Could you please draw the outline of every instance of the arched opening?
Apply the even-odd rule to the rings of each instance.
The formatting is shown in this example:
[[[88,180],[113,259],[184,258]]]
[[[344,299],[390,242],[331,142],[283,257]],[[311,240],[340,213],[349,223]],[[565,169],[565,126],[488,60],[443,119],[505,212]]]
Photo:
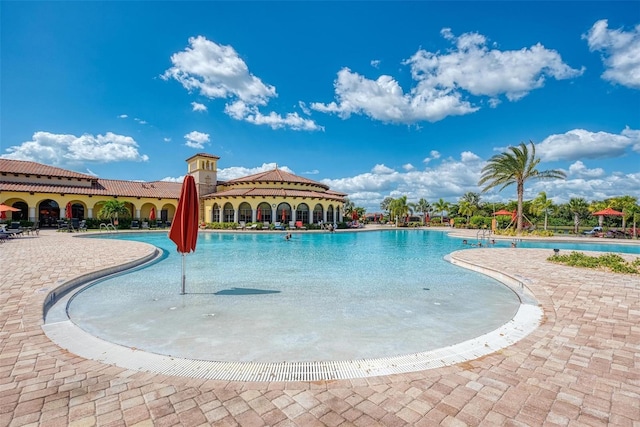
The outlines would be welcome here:
[[[316,204],[313,211],[313,221],[316,225],[317,224],[324,220],[323,219],[323,208],[321,204]]]
[[[28,204],[23,201],[17,201],[10,204],[13,208],[20,209],[20,211],[2,212],[8,217],[10,216],[11,221],[25,221],[29,219],[28,214]]]
[[[279,221],[284,224],[292,220],[291,210],[291,206],[288,203],[284,202],[278,205],[276,213],[276,221]]]
[[[235,212],[232,204],[228,202],[224,205],[223,214],[223,222],[234,222],[234,212]]]
[[[81,220],[85,219],[85,206],[81,203],[77,202],[73,202],[71,206],[72,210],[72,218],[75,218]]]
[[[332,205],[330,205],[327,209],[327,222],[332,223],[336,222],[335,221],[334,214],[334,209]]]
[[[271,207],[268,203],[264,202],[258,205],[256,213],[256,221],[258,222],[262,222],[271,223],[272,221],[272,211]]]
[[[38,209],[38,216],[37,220],[41,227],[56,227],[57,229],[58,224],[57,222],[60,217],[60,208],[58,204],[55,200],[47,199],[40,202]]]
[[[220,222],[220,206],[216,203],[214,203],[211,213],[211,222],[217,223]]]
[[[309,224],[309,208],[307,204],[303,203],[300,203],[296,208],[296,221],[302,221],[303,224]]]
[[[244,202],[240,204],[238,211],[238,221],[243,221],[246,223],[248,223],[252,222],[252,211],[251,207],[248,202]]]

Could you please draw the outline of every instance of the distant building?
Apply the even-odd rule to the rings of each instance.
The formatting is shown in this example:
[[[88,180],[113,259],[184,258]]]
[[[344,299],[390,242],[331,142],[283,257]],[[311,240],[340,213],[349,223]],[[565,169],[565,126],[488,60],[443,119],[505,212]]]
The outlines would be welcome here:
[[[72,205],[72,217],[81,219],[96,218],[105,202],[115,199],[123,201],[133,219],[148,219],[153,208],[159,221],[171,221],[175,213],[181,188],[181,183],[162,181],[146,182],[102,179],[94,176],[33,162],[0,158],[0,201],[21,211],[4,213],[9,221],[27,220],[40,223],[42,227],[56,225],[59,219],[64,219],[67,203]],[[217,156],[201,153],[187,159],[188,173],[194,176],[200,196],[200,220],[206,222],[276,222],[301,221],[305,224],[341,221],[345,194],[330,190],[326,185],[277,169],[228,181],[217,181]]]

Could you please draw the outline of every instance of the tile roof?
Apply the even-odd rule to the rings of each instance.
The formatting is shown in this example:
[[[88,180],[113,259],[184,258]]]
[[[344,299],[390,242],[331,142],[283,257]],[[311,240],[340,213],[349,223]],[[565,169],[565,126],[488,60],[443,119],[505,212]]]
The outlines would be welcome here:
[[[5,173],[15,174],[34,175],[84,179],[93,180],[97,179],[97,177],[51,166],[29,161],[4,159],[5,158],[0,158],[0,172]]]
[[[324,199],[342,200],[345,194],[329,191],[325,192],[308,190],[294,189],[270,188],[231,188],[231,189],[207,195],[205,198],[210,199],[229,197],[249,197],[253,196],[260,197],[300,197]]]
[[[226,184],[231,185],[243,183],[260,182],[268,182],[295,183],[309,185],[318,186],[327,190],[330,188],[325,184],[295,175],[277,168],[275,169],[227,181]]]
[[[0,181],[0,191],[27,192],[52,193],[66,194],[95,195],[129,197],[142,197],[178,199],[180,194],[181,187],[181,183],[167,182],[162,181],[146,182],[125,181],[119,180],[96,179],[90,187],[80,186],[14,182]]]

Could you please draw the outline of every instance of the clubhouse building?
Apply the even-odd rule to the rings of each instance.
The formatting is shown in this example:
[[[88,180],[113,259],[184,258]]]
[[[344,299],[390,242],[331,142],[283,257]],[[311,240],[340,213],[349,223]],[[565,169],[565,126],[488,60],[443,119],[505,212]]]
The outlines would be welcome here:
[[[4,212],[7,221],[31,221],[43,227],[57,225],[58,220],[65,219],[66,204],[71,204],[73,218],[83,219],[96,218],[106,202],[115,199],[123,202],[133,219],[146,220],[155,212],[157,220],[167,223],[172,220],[176,210],[181,189],[181,183],[162,181],[145,182],[103,179],[93,176],[29,161],[0,159],[0,202],[20,210],[15,212]],[[327,185],[292,174],[277,168],[264,172],[227,181],[217,181],[217,161],[221,158],[201,152],[187,159],[188,169],[187,173],[193,176],[197,185],[200,201],[200,222],[269,223],[280,222],[287,225],[290,220],[306,224],[322,222],[342,222],[342,212],[346,194],[330,190]]]

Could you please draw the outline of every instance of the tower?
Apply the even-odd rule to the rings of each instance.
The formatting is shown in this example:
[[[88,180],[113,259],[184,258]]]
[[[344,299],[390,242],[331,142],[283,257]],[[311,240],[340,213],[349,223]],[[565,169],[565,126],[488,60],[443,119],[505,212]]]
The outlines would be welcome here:
[[[204,153],[199,153],[187,159],[188,167],[188,174],[193,175],[197,188],[199,197],[215,192],[217,184],[217,161],[220,157]]]

